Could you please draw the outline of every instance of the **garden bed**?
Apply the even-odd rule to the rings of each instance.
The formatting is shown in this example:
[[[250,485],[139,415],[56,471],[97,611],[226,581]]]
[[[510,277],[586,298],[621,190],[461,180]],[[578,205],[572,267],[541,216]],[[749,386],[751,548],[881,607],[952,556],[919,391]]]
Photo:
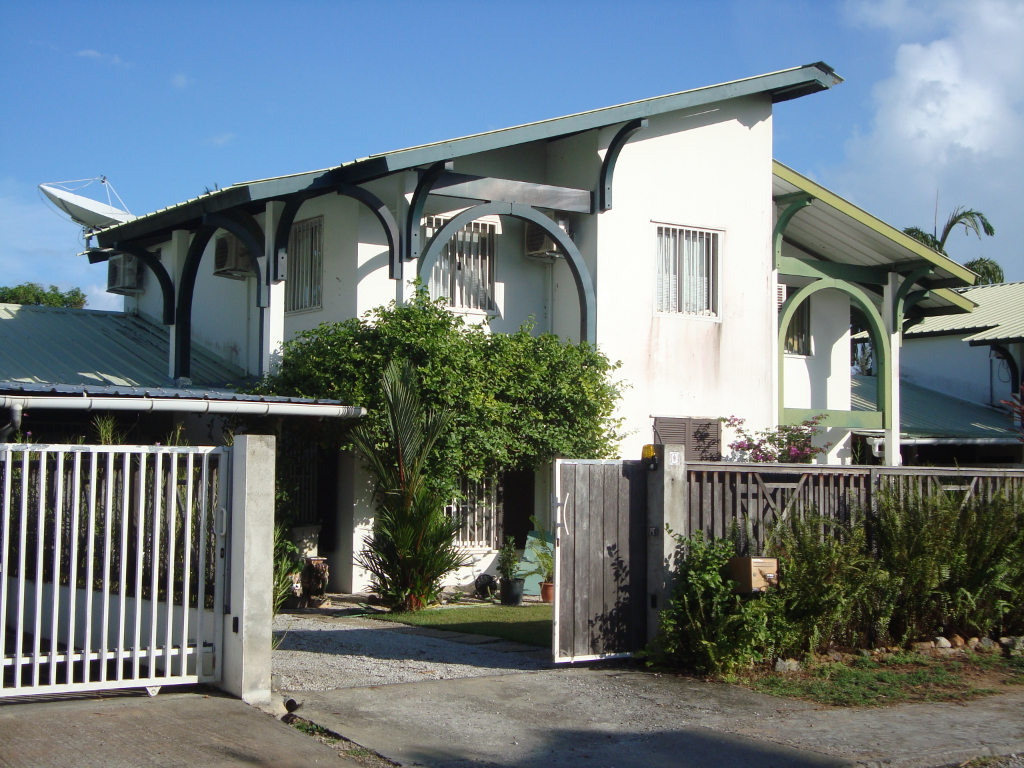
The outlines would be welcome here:
[[[742,686],[767,694],[801,699],[834,706],[883,706],[902,703],[939,702],[965,702],[984,696],[1024,689],[1024,658],[1008,658],[996,653],[983,654],[966,651],[947,655],[909,652],[884,653],[867,656],[844,656],[841,661],[826,657],[804,664],[798,672],[747,672],[736,674],[733,679]]]
[[[376,615],[375,619],[402,623],[413,626],[434,628],[447,631],[496,637],[514,642],[551,648],[553,611],[551,604],[539,604],[513,607],[493,605],[458,606],[430,609],[414,612],[393,613]]]

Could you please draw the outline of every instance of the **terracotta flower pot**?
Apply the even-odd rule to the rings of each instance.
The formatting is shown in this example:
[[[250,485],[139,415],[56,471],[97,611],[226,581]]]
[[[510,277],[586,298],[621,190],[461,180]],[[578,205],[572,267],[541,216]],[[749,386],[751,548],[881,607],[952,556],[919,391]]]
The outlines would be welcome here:
[[[554,593],[554,584],[551,582],[540,582],[540,593],[542,601],[546,603],[553,603]]]

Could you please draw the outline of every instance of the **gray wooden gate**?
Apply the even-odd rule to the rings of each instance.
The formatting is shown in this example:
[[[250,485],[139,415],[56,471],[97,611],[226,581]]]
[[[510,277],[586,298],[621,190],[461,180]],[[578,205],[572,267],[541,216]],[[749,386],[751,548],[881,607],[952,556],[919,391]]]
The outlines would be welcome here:
[[[631,655],[646,645],[646,574],[647,470],[639,461],[557,460],[555,464],[556,536],[553,654],[556,662],[582,661]]]

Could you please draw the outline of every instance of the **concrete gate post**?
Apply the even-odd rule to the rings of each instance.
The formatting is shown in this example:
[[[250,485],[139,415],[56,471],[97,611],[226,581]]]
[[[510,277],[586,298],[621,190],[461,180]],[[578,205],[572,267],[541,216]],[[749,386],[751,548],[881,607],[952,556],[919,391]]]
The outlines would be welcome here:
[[[222,679],[219,687],[251,704],[270,703],[271,693],[272,600],[276,438],[271,435],[240,435],[235,438],[231,453],[230,565],[228,602],[231,613],[224,616]]]
[[[657,634],[659,612],[666,607],[673,587],[672,568],[675,550],[675,534],[689,535],[688,523],[685,460],[684,445],[654,445],[657,465],[648,475],[647,513],[648,517],[647,578],[648,589],[647,620],[647,642],[653,641]]]

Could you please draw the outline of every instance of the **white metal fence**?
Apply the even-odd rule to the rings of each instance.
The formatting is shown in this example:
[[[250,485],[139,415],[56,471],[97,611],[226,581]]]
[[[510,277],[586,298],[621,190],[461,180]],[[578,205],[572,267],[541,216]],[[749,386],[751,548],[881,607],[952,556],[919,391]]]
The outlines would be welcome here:
[[[228,493],[228,449],[207,447],[44,445],[4,444],[0,446],[0,515],[0,657],[3,661],[0,697],[216,681],[220,679]]]
[[[460,498],[453,500],[445,509],[446,514],[461,520],[463,524],[457,535],[457,542],[463,546],[473,549],[497,549],[502,520],[502,504],[500,496],[500,484],[497,479],[488,477],[476,482],[464,477],[461,482]]]

